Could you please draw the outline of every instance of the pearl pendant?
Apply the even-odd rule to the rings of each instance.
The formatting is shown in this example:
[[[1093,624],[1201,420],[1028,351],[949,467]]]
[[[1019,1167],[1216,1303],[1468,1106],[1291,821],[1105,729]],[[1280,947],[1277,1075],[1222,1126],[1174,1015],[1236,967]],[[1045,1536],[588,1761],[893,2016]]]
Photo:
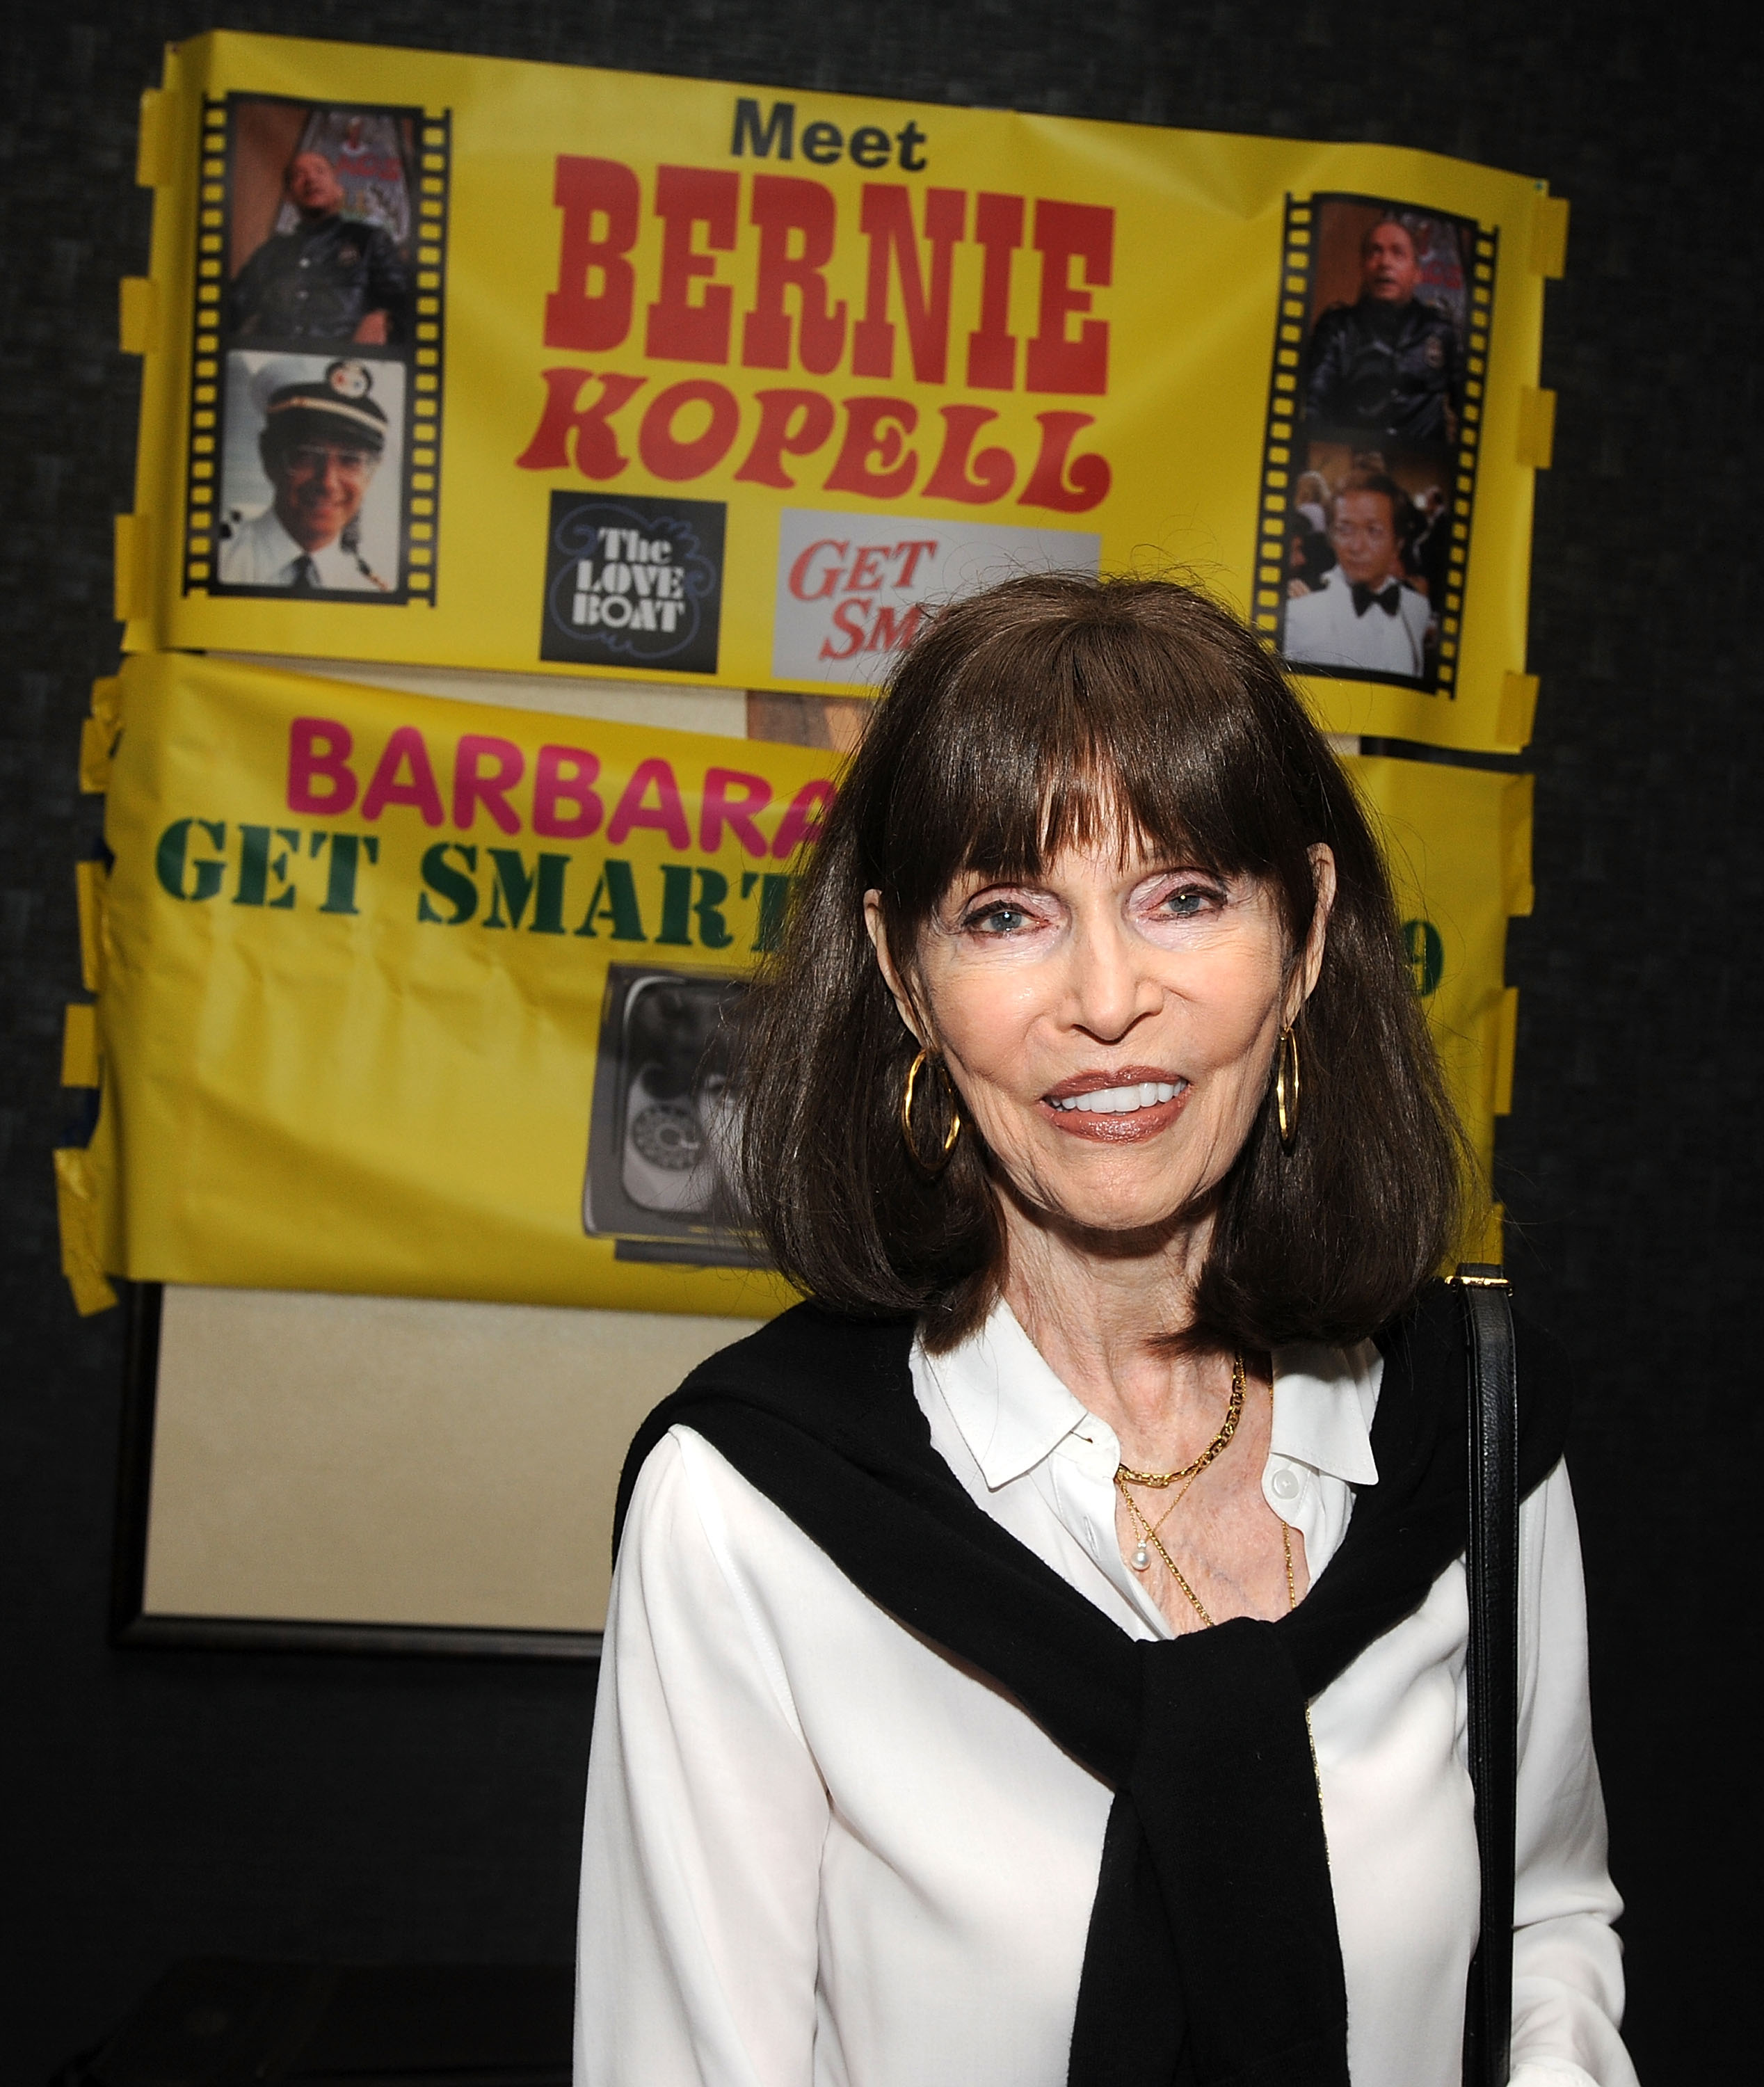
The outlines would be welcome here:
[[[1148,1570],[1150,1564],[1150,1556],[1145,1543],[1142,1540],[1136,1547],[1131,1556],[1131,1563],[1135,1570],[1142,1573]]]

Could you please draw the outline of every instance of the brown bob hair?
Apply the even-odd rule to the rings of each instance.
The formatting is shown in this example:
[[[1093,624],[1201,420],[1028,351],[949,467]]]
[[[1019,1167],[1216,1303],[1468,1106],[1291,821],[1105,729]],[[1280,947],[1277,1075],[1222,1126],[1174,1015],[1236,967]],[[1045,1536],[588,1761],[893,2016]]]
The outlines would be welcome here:
[[[1293,1150],[1282,1150],[1270,1092],[1234,1166],[1211,1195],[1214,1227],[1182,1346],[1263,1348],[1300,1338],[1354,1342],[1403,1309],[1456,1242],[1466,1154],[1414,991],[1383,860],[1351,783],[1274,659],[1234,617],[1199,591],[1165,580],[1023,576],[944,608],[900,659],[794,894],[782,944],[747,998],[737,1078],[744,1101],[735,1184],[752,1223],[786,1276],[826,1307],[850,1314],[921,1314],[927,1346],[942,1349],[976,1328],[998,1295],[1006,1248],[991,1157],[969,1120],[944,1172],[927,1180],[905,1149],[899,1116],[903,1086],[918,1047],[897,1012],[865,930],[864,893],[878,890],[888,943],[909,964],[933,910],[958,874],[1029,880],[1066,845],[1108,845],[1266,881],[1277,903],[1292,964],[1302,951],[1315,904],[1311,846],[1333,849],[1338,884],[1319,978],[1296,1025],[1302,1063],[1302,1115]]]

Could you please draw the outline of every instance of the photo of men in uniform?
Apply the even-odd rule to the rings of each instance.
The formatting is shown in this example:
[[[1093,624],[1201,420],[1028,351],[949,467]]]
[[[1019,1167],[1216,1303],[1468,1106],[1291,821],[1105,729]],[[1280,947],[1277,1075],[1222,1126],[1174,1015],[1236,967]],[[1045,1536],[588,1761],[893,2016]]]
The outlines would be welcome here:
[[[407,598],[407,412],[417,344],[415,156],[421,112],[391,107],[341,106],[264,95],[228,97],[224,268],[219,315],[225,379],[218,417],[220,479],[214,545],[198,547],[189,583],[209,590],[381,602]],[[424,337],[439,339],[438,319]]]
[[[227,288],[224,321],[234,339],[262,339],[290,344],[394,344],[410,339],[413,277],[408,258],[385,227],[346,214],[346,190],[334,162],[319,150],[296,152],[286,167],[283,186],[295,216],[291,228],[275,232],[251,254]]]
[[[1455,444],[1462,410],[1464,372],[1460,325],[1444,301],[1422,288],[1423,262],[1419,226],[1392,212],[1367,226],[1360,241],[1358,295],[1352,304],[1332,303],[1316,318],[1309,346],[1304,383],[1306,418],[1311,424],[1419,443]],[[1461,258],[1455,261],[1461,284]]]
[[[398,363],[300,356],[255,356],[236,352],[229,357],[228,434],[222,490],[224,509],[218,555],[218,580],[222,587],[386,595],[398,587],[399,514],[396,459],[403,370]],[[373,498],[381,467],[389,472],[383,498]]]
[[[1464,420],[1477,229],[1472,221],[1388,199],[1340,194],[1313,198],[1310,221],[1308,314],[1287,511],[1280,648],[1297,667],[1320,672],[1438,685],[1441,627],[1448,612],[1454,531],[1468,505],[1458,453]]]
[[[1358,472],[1350,475],[1335,493],[1328,539],[1336,561],[1314,588],[1295,580],[1285,612],[1284,651],[1293,662],[1315,667],[1343,667],[1406,680],[1422,678],[1427,671],[1428,600],[1411,583],[1404,555],[1411,513],[1408,500],[1395,480],[1381,472]]]

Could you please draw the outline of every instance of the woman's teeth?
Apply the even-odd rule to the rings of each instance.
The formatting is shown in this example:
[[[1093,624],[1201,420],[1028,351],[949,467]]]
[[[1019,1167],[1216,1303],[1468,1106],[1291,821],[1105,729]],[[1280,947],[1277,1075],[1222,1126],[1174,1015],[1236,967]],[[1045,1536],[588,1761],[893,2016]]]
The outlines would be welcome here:
[[[1099,1090],[1051,1102],[1060,1111],[1106,1113],[1127,1113],[1174,1099],[1184,1082],[1146,1082]]]

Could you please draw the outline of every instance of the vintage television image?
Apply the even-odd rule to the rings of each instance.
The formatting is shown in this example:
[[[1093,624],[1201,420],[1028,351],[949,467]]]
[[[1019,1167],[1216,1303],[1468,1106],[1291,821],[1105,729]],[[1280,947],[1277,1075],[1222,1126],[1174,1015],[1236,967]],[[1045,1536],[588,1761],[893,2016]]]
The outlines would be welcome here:
[[[714,675],[718,665],[727,512],[725,503],[554,490],[550,496],[545,570],[544,614],[539,651],[543,659]]]
[[[1258,624],[1301,672],[1411,685],[1451,695],[1455,679],[1494,276],[1494,239],[1471,220],[1384,198],[1323,195],[1288,201],[1285,284],[1271,391],[1256,601]]]
[[[594,1084],[582,1206],[583,1229],[590,1236],[614,1237],[618,1258],[725,1266],[765,1265],[763,1254],[731,1224],[722,1162],[729,1154],[736,1114],[730,1086],[730,1031],[746,981],[732,977],[615,964],[608,969]]]
[[[228,353],[214,586],[230,591],[397,594],[401,587],[405,544],[403,494],[406,367],[393,358],[273,354],[236,349]]]
[[[312,594],[333,601],[402,602],[435,599],[449,125],[420,109],[317,104],[275,97],[232,96],[205,110],[187,474],[186,593]]]

